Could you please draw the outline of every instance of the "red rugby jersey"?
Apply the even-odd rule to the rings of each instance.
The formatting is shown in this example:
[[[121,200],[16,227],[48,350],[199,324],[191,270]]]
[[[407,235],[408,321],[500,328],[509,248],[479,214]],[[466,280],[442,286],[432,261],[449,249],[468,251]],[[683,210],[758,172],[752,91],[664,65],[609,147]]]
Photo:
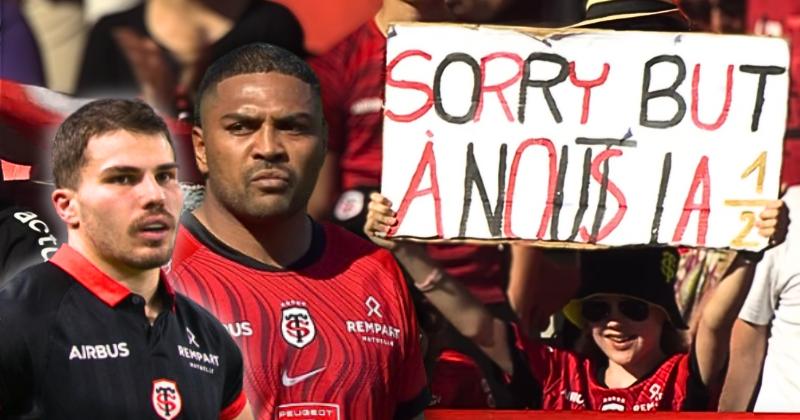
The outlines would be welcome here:
[[[391,254],[333,225],[315,225],[311,249],[290,269],[282,270],[256,261],[225,245],[204,228],[196,218],[188,214],[182,221],[170,271],[175,288],[213,312],[234,337],[244,356],[246,393],[258,419],[385,419],[411,417],[422,411],[429,401],[414,312],[402,275]]]
[[[495,407],[495,401],[490,387],[487,381],[476,362],[468,356],[455,350],[445,349],[437,359],[431,377],[431,392],[432,398],[431,407],[450,409],[486,409]]]
[[[561,350],[535,342],[529,342],[524,345],[533,376],[542,384],[543,394],[542,408],[546,410],[644,411],[675,411],[694,410],[701,411],[711,409],[709,393],[701,381],[694,357],[689,353],[681,353],[670,356],[666,361],[647,377],[626,388],[618,389],[609,389],[597,379],[599,371],[598,366],[589,359],[579,356],[572,352]]]
[[[383,109],[385,74],[386,38],[371,19],[337,44],[326,53],[308,60],[320,80],[324,112],[329,126],[329,150],[339,153],[340,187],[343,191],[361,186],[380,186],[382,146]]]

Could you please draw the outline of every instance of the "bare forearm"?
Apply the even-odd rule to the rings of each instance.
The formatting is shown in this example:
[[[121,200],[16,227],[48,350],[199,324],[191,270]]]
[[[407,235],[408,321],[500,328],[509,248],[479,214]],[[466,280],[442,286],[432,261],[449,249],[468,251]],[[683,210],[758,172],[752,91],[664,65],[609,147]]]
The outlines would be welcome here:
[[[713,295],[703,310],[701,321],[705,328],[714,331],[723,331],[729,334],[740,309],[748,293],[753,277],[755,263],[750,262],[737,255],[728,272],[716,288]]]
[[[719,411],[747,411],[754,395],[759,378],[766,350],[767,326],[754,325],[737,318],[734,324],[730,348],[730,360],[719,403]]]
[[[704,383],[708,385],[720,379],[722,369],[727,358],[732,328],[737,315],[747,295],[753,276],[753,264],[744,260],[741,256],[737,256],[728,273],[716,288],[713,295],[703,310],[695,341],[695,348],[701,376]]]

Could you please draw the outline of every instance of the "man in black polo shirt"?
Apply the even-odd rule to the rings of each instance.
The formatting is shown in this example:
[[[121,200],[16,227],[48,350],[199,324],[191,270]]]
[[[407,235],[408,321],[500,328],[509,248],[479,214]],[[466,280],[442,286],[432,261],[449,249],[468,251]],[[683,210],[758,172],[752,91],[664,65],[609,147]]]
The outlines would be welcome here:
[[[68,240],[47,263],[38,264],[16,275],[0,292],[0,418],[205,419],[252,419],[242,388],[243,364],[239,350],[222,325],[199,306],[172,291],[160,269],[171,258],[181,200],[174,151],[165,123],[143,102],[125,100],[100,100],[86,105],[66,119],[56,135],[53,148],[53,171],[57,188],[51,198],[59,217],[67,224]]]

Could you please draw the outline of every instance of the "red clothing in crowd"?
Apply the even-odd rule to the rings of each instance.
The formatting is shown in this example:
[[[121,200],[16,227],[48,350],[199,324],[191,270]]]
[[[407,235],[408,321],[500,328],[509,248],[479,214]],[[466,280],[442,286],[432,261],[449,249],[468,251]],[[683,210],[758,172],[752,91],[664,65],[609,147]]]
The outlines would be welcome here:
[[[446,349],[442,351],[437,360],[431,376],[431,407],[441,407],[451,409],[483,409],[495,407],[495,401],[488,383],[476,362],[471,358],[455,350]]]
[[[344,191],[362,186],[376,186],[380,184],[385,70],[386,38],[380,31],[374,21],[370,20],[333,47],[329,52],[308,60],[320,80],[324,111],[329,127],[328,150],[339,154],[340,188]]]
[[[612,389],[605,386],[600,379],[603,367],[586,358],[579,356],[572,352],[553,348],[539,343],[525,343],[525,351],[534,377],[541,385],[544,391],[543,395],[542,408],[546,410],[644,411],[685,411],[689,410],[706,411],[711,408],[709,393],[701,381],[695,358],[691,353],[681,353],[672,355],[647,377],[626,388]]]

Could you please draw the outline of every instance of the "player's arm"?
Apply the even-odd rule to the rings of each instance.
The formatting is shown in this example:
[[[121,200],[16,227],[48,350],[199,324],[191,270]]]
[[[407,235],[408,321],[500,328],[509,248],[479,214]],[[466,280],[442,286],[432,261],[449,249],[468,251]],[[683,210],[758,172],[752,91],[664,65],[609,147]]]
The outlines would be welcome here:
[[[785,262],[784,252],[788,243],[765,252],[764,258],[756,267],[754,278],[746,299],[733,328],[730,347],[730,358],[737,362],[729,364],[720,399],[719,411],[747,411],[753,401],[766,353],[768,330],[780,300],[780,289],[776,286],[781,276],[781,268]]]
[[[577,291],[579,286],[578,253],[572,250],[544,249],[517,243],[511,245],[511,263],[507,293],[510,305],[518,317],[521,331],[528,336],[538,336],[540,332],[547,324],[551,315],[559,311]],[[551,281],[554,276],[559,278],[558,282]]]
[[[728,358],[731,332],[735,320],[750,287],[754,271],[754,264],[750,258],[752,253],[739,252],[728,272],[717,287],[702,313],[698,327],[694,347],[700,379],[707,386],[720,384]],[[785,237],[788,224],[787,211],[781,200],[773,200],[760,214],[756,225],[761,236],[775,238],[782,242]],[[775,246],[778,241],[772,242]]]
[[[382,238],[385,234],[396,222],[388,200],[376,192],[370,196],[369,212],[365,226],[365,232],[376,244],[391,250],[412,278],[415,285],[423,292],[425,296],[460,333],[472,341],[492,360],[507,373],[513,373],[513,365],[506,324],[492,315],[485,306],[472,295],[462,284],[451,278],[433,261],[428,257],[422,244],[393,242]]]
[[[737,319],[734,324],[730,349],[730,358],[736,363],[730,363],[728,368],[719,402],[719,411],[747,411],[753,398],[759,379],[766,351],[768,325],[753,324],[741,319]]]

